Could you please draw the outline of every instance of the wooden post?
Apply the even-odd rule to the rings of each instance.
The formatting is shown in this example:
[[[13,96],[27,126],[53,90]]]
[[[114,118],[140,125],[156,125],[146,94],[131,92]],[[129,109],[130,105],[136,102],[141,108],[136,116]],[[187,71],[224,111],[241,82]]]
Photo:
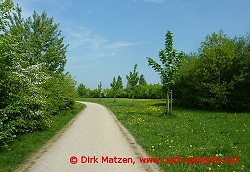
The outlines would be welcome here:
[[[167,89],[167,114],[169,114],[169,91]]]
[[[172,115],[172,89],[170,93],[171,94],[170,103],[170,112]]]

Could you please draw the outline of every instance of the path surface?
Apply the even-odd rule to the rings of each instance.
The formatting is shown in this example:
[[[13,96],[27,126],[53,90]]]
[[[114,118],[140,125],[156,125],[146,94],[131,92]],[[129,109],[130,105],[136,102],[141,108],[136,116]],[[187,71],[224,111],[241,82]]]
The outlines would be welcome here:
[[[130,144],[124,136],[117,124],[114,118],[106,108],[98,104],[92,103],[84,102],[87,106],[83,112],[78,116],[74,122],[65,132],[53,145],[52,147],[41,156],[29,170],[29,171],[36,172],[76,172],[80,171],[93,172],[140,172],[145,171],[144,166],[140,164],[139,160]],[[71,164],[69,158],[75,156],[78,160],[76,164]],[[76,158],[72,158],[72,163],[76,162]],[[117,162],[122,162],[120,158],[125,158],[122,163],[114,163]]]

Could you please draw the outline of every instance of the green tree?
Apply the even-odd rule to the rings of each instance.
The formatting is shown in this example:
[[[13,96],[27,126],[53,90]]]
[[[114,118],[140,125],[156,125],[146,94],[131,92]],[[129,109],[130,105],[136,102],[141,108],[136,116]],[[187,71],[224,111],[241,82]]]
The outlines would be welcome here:
[[[198,97],[202,96],[203,93],[198,90],[197,85],[198,81],[199,83],[199,79],[194,76],[195,71],[196,71],[199,58],[198,59],[198,54],[193,53],[188,55],[182,60],[181,64],[175,85],[175,93],[176,103],[182,106],[184,106],[190,108],[196,108],[199,104],[198,100],[199,98]]]
[[[249,93],[248,95],[249,90],[247,85],[249,85],[249,53],[249,41],[245,41],[245,37],[241,37],[233,39],[229,38],[222,30],[218,33],[213,33],[207,36],[202,43],[198,53],[189,55],[186,59],[182,61],[180,72],[177,83],[175,86],[178,90],[177,96],[180,104],[190,107],[197,108],[197,107],[202,108],[218,110],[245,110],[249,109]]]
[[[202,90],[203,94],[199,99],[199,103],[206,107],[218,109],[224,109],[228,101],[227,97],[230,93],[233,88],[234,90],[234,85],[237,80],[240,79],[240,76],[233,75],[231,71],[233,64],[233,60],[235,56],[235,46],[233,40],[228,37],[221,31],[218,33],[213,33],[207,36],[204,42],[201,43],[201,47],[199,50],[199,60],[197,64],[197,70],[193,73],[196,78],[199,78],[199,82],[196,83],[196,87],[200,90]]]
[[[231,72],[233,76],[238,76],[239,79],[235,82],[234,87],[234,88],[228,96],[228,100],[227,109],[235,111],[250,111],[250,86],[249,88],[250,82],[250,32],[249,32],[244,36],[238,36],[233,39],[233,41],[235,45],[235,58],[233,59],[233,63]]]
[[[48,17],[46,13],[44,12],[40,15],[34,12],[32,16],[24,20],[21,13],[22,11],[20,7],[16,7],[16,11],[11,19],[10,30],[10,34],[17,36],[21,44],[17,47],[11,50],[17,53],[25,52],[26,56],[21,56],[23,60],[29,62],[29,65],[35,65],[33,64],[44,63],[46,68],[47,72],[60,73],[64,71],[64,67],[66,63],[66,53],[68,45],[65,46],[63,43],[64,38],[61,34],[61,30],[58,30],[59,24],[55,24],[52,17]]]
[[[153,99],[162,99],[163,96],[162,91],[162,86],[159,84],[149,84],[148,87],[149,91],[148,89],[148,98]]]
[[[169,99],[170,87],[174,84],[176,79],[176,75],[178,72],[180,65],[180,63],[182,59],[185,55],[183,52],[178,53],[173,47],[173,37],[171,32],[169,31],[168,30],[165,36],[165,49],[159,51],[159,57],[162,64],[162,66],[152,59],[153,58],[147,57],[148,63],[149,66],[153,66],[151,67],[157,72],[158,72],[161,78],[161,81],[163,85],[163,89],[165,90],[167,99],[166,100],[166,113],[170,113],[170,103]]]
[[[137,70],[137,66],[139,65],[135,64],[134,67],[134,68],[133,72],[130,72],[128,76],[127,74],[126,77],[128,81],[128,88],[131,90],[132,94],[132,104],[134,105],[135,88],[138,83],[139,79],[139,74]]]
[[[137,85],[135,88],[135,98],[140,99],[147,99],[149,96],[149,89],[148,85]]]
[[[61,32],[57,30],[58,25],[53,23],[52,18],[48,18],[45,12],[40,16],[34,12],[33,18],[23,19],[21,13],[21,8],[17,6],[11,16],[9,13],[13,4],[10,0],[0,1],[0,59],[0,143],[0,147],[7,147],[10,141],[19,134],[44,129],[50,126],[51,120],[51,115],[57,113],[61,110],[73,107],[76,96],[75,87],[75,82],[69,73],[64,74],[64,66],[66,62],[66,57],[65,55],[67,46],[64,46],[63,39],[60,35]]]
[[[84,98],[84,94],[85,95],[87,90],[86,89],[85,85],[82,83],[80,83],[77,88],[78,95],[80,98]]]
[[[113,94],[114,102],[116,101],[116,97],[118,93],[119,89],[121,89],[122,85],[121,78],[119,75],[116,81],[116,79],[114,76],[112,83],[110,83],[110,85],[112,89]]]
[[[143,74],[141,74],[139,78],[139,85],[147,85],[147,83]]]
[[[62,82],[63,82],[61,87],[63,96],[63,99],[64,105],[62,109],[64,110],[65,109],[71,109],[73,106],[77,97],[77,93],[75,87],[76,89],[76,82],[69,72],[66,72],[66,74],[62,74]]]
[[[124,88],[123,87],[123,84],[121,76],[119,75],[117,79],[118,87],[120,89]]]

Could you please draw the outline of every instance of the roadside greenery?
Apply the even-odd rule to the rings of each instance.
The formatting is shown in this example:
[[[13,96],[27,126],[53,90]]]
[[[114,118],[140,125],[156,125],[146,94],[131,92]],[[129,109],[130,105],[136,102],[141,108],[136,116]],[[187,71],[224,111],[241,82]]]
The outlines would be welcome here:
[[[182,158],[200,158],[201,156],[205,158],[210,158],[214,156],[216,158],[220,157],[222,163],[194,163],[189,165],[185,162],[181,163],[159,163],[160,167],[165,171],[183,172],[204,171],[214,171],[218,172],[231,171],[250,171],[250,151],[249,153],[250,146],[249,142],[250,134],[250,122],[249,113],[232,113],[184,109],[176,106],[174,108],[173,115],[163,115],[165,108],[165,100],[162,99],[158,100],[147,99],[135,101],[135,106],[131,106],[131,99],[118,99],[114,103],[111,98],[103,98],[99,102],[97,98],[93,99],[84,99],[84,101],[96,102],[104,105],[110,109],[115,114],[117,118],[130,132],[135,138],[137,143],[142,146],[149,156],[149,157],[160,158],[176,158],[179,156]],[[238,164],[235,160],[230,163],[228,161],[224,162],[224,158],[235,158],[238,157]]]
[[[66,57],[67,45],[62,44],[65,37],[61,36],[61,32],[58,28],[59,24],[54,24],[53,18],[47,16],[45,12],[40,15],[34,12],[32,16],[26,19],[22,18],[22,11],[20,7],[14,6],[12,0],[1,0],[0,5],[0,67],[0,149],[9,148],[9,143],[21,134],[44,130],[52,125],[51,117],[61,112],[62,110],[72,108],[74,104],[77,94],[75,90],[76,83],[69,73],[64,73],[64,67],[66,63]]]
[[[20,135],[17,137],[15,142],[10,143],[10,148],[5,150],[1,151],[0,156],[0,171],[7,172],[16,170],[21,164],[21,166],[25,164],[25,166],[27,162],[31,157],[36,155],[40,148],[41,149],[48,141],[51,141],[52,137],[54,140],[58,139],[56,135],[65,129],[70,125],[70,121],[74,119],[83,109],[86,106],[80,103],[75,103],[73,107],[70,109],[62,111],[60,114],[52,116],[50,119],[53,121],[50,128],[41,131],[37,131],[30,133]]]

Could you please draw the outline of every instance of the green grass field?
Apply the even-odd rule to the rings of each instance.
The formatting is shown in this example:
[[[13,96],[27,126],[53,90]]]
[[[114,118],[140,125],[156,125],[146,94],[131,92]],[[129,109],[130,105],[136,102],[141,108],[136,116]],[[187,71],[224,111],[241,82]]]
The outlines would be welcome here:
[[[111,99],[102,98],[99,102],[98,99],[84,99],[84,101],[96,102],[104,105],[110,109],[117,117],[117,118],[131,133],[139,144],[143,147],[150,157],[161,158],[175,158],[179,156],[184,159],[185,158],[189,159],[192,164],[188,165],[187,162],[182,162],[174,163],[169,161],[164,163],[159,163],[160,167],[165,171],[177,172],[180,171],[186,172],[201,171],[221,171],[226,172],[250,171],[250,114],[242,113],[237,114],[221,112],[198,111],[178,108],[174,106],[173,115],[164,115],[165,104],[165,100],[135,100],[135,105],[132,107],[130,99],[119,99],[115,102]],[[194,161],[201,157],[210,158],[209,164],[204,161],[199,161],[203,163],[200,163]],[[210,159],[214,156],[218,161],[218,157],[220,157],[220,164]],[[238,156],[238,160],[234,159]]]
[[[9,172],[14,170],[20,165],[26,161],[31,155],[35,153],[49,140],[54,136],[72,119],[85,107],[84,105],[77,103],[74,107],[73,109],[63,111],[63,112],[53,117],[52,120],[54,121],[51,125],[51,127],[46,130],[42,131],[38,131],[33,133],[26,134],[21,136],[18,136],[16,140],[10,145],[10,150],[0,151],[0,172]]]

